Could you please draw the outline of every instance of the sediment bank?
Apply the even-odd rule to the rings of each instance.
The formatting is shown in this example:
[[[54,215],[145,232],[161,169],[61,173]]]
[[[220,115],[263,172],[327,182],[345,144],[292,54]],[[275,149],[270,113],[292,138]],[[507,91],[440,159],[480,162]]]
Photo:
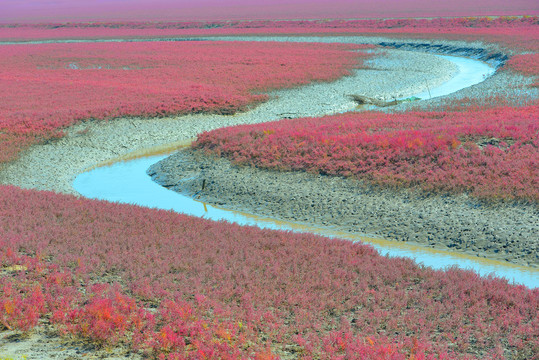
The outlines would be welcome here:
[[[148,171],[154,180],[169,189],[193,196],[200,200],[234,210],[239,210],[281,220],[312,223],[334,228],[338,230],[399,241],[407,241],[430,247],[453,250],[527,266],[539,267],[539,206],[532,204],[517,204],[507,203],[487,204],[466,195],[447,195],[427,194],[419,190],[402,189],[397,190],[370,186],[357,180],[298,172],[281,172],[234,165],[225,159],[206,156],[198,150],[183,150],[152,166]]]
[[[350,94],[367,94],[378,99],[392,99],[397,96],[408,96],[439,84],[450,78],[455,70],[452,63],[434,55],[407,51],[383,49],[376,51],[373,59],[366,64],[370,68],[354,70],[354,75],[329,83],[316,83],[301,87],[270,92],[271,99],[246,112],[232,115],[213,115],[203,114],[157,118],[122,118],[109,121],[89,121],[78,124],[65,130],[66,136],[58,140],[30,148],[17,160],[4,166],[0,171],[0,183],[16,185],[20,187],[76,194],[71,185],[77,175],[101,162],[124,155],[137,150],[191,139],[201,132],[227,126],[274,121],[284,118],[313,117],[355,110],[358,105],[350,98]],[[356,38],[357,43],[361,42],[361,38]],[[416,80],[421,75],[421,81]]]

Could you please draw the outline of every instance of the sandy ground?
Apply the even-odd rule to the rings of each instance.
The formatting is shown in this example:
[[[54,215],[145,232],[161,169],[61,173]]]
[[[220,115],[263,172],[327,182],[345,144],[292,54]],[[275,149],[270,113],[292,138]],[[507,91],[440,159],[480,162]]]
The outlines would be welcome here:
[[[245,113],[230,116],[198,115],[151,119],[133,118],[110,121],[91,121],[76,125],[66,130],[67,136],[51,143],[32,147],[17,160],[0,169],[0,183],[16,185],[20,187],[76,194],[71,185],[76,175],[98,163],[127,154],[136,150],[194,138],[199,132],[236,124],[261,122],[290,117],[315,116],[353,110],[356,105],[350,100],[349,95],[362,93],[381,98],[391,98],[397,95],[405,96],[422,91],[427,85],[433,87],[450,77],[454,69],[449,63],[428,53],[431,49],[416,46],[426,41],[416,40],[397,40],[407,43],[406,48],[427,53],[383,49],[384,56],[376,58],[372,61],[370,70],[359,70],[353,79],[348,77],[331,84],[315,84],[299,88],[274,92],[272,100]],[[28,359],[126,359],[138,357],[121,349],[96,349],[84,342],[60,337],[45,322],[27,335],[9,331],[0,332],[0,356],[18,359],[24,355]],[[523,91],[521,85],[529,81],[524,78],[509,74],[497,74],[483,83],[449,97],[456,100],[468,97],[482,98],[486,94],[503,92],[507,97],[519,101],[524,95],[537,99],[537,90]],[[448,46],[443,52],[454,52],[458,49],[474,48],[479,58],[489,52],[498,50],[479,43],[470,44],[457,42],[435,41],[435,45]],[[371,221],[364,225],[344,224],[353,227],[365,227],[360,231],[384,233],[384,224],[376,224],[376,213],[372,214]],[[346,37],[346,42],[369,43],[392,41],[385,38],[361,37]],[[327,203],[335,211],[334,218],[342,217],[342,212],[355,211],[354,207]],[[427,197],[422,204],[438,210],[448,207],[452,203],[439,203]],[[447,100],[437,99],[413,105],[423,107],[438,106]],[[373,193],[367,188],[358,187],[358,196],[369,197]],[[335,191],[342,190],[346,183],[335,177]],[[317,214],[313,212],[301,213],[302,218],[309,219]],[[462,242],[460,247],[474,249],[472,242]],[[393,194],[379,194],[386,197],[388,203],[393,202]],[[274,186],[281,186],[290,180],[276,180]],[[259,211],[263,211],[258,198],[253,198]],[[522,256],[514,261],[530,262],[529,258]],[[326,38],[311,38],[312,41],[331,41]],[[410,227],[405,233],[413,234],[415,227]],[[406,195],[400,201],[410,201],[410,196]],[[306,192],[299,192],[295,195],[299,199]],[[405,109],[410,105],[400,105],[397,109]],[[337,192],[333,197],[342,201]],[[266,192],[271,189],[268,181]],[[421,242],[420,238],[408,239]],[[273,40],[285,40],[281,36]],[[248,176],[260,177],[259,173]],[[418,75],[423,81],[417,83]],[[481,49],[488,49],[481,55]]]
[[[17,331],[6,331],[0,332],[0,359],[19,360],[67,360],[90,359],[101,359],[120,360],[143,359],[140,355],[131,353],[120,347],[98,348],[87,341],[82,340],[59,335],[51,326],[49,326],[45,321],[42,325],[35,328],[25,335]]]

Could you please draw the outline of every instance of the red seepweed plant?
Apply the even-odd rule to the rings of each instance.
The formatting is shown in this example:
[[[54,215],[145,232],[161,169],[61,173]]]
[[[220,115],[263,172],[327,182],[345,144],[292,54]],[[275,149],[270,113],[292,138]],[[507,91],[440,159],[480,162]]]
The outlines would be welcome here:
[[[522,54],[513,56],[508,62],[508,67],[513,70],[528,76],[533,77],[534,81],[531,86],[534,87],[539,87],[539,54],[535,53],[530,54]]]
[[[496,108],[483,111],[437,112],[411,112],[400,114],[388,114],[375,112],[338,115],[321,118],[299,119],[219,129],[201,134],[193,146],[209,153],[228,158],[235,163],[279,170],[298,170],[330,175],[351,176],[368,182],[385,186],[418,186],[427,191],[450,192],[467,192],[482,199],[500,199],[538,201],[539,197],[539,126],[537,120],[538,106],[530,106],[519,108]]]
[[[212,222],[167,212],[0,186],[0,328],[27,331],[42,322],[54,324],[61,331],[105,345],[121,345],[157,359],[274,359],[293,356],[304,359],[531,359],[539,348],[539,292],[498,279],[456,269],[437,271],[414,264],[411,260],[380,257],[371,247],[312,235],[283,233]],[[215,43],[65,44],[0,47],[0,87],[5,85],[0,113],[0,162],[11,160],[26,146],[62,135],[61,129],[83,119],[138,115],[155,116],[196,111],[231,113],[263,99],[251,91],[337,78],[359,62],[350,45],[326,45]],[[244,152],[236,161],[351,176],[357,174],[384,185],[417,185],[436,191],[469,191],[478,196],[537,200],[537,107],[530,106],[519,109],[504,108],[478,112],[347,115],[221,130],[203,135],[197,145],[234,158],[234,147]],[[512,47],[537,51],[537,17],[511,18],[504,17],[424,20],[285,22],[215,24],[222,29],[196,29],[209,24],[135,24],[37,25],[0,28],[1,38],[153,37],[179,34],[307,32],[389,33],[393,36],[489,39]],[[527,55],[508,62],[512,69],[526,73],[534,66]],[[214,59],[215,52],[229,54],[224,61]],[[470,187],[470,181],[485,181],[485,187]],[[434,177],[442,179],[442,188],[434,186]],[[267,156],[256,152],[272,150]]]
[[[330,34],[334,33],[365,34],[383,33],[393,36],[413,36],[413,34],[429,34],[433,36],[491,36],[503,41],[503,37],[511,39],[517,37],[537,40],[537,25],[539,25],[539,16],[502,16],[496,17],[478,16],[476,17],[448,17],[430,18],[368,19],[346,20],[341,19],[309,20],[284,20],[280,21],[270,20],[251,21],[175,22],[115,22],[16,24],[0,24],[0,39],[18,41],[37,39],[138,38],[213,35],[278,34],[297,34],[305,33]],[[531,44],[520,44],[527,47]]]
[[[329,81],[348,74],[350,69],[361,64],[361,58],[369,55],[349,51],[363,46],[336,44],[305,44],[222,42],[138,42],[134,43],[101,43],[10,45],[0,47],[0,90],[3,94],[0,109],[0,163],[13,160],[21,150],[37,142],[62,136],[62,129],[79,121],[90,119],[109,119],[125,116],[142,116],[151,117],[203,112],[208,113],[229,114],[246,109],[250,105],[265,100],[267,96],[253,94],[277,88],[297,86],[313,81]]]
[[[292,353],[306,359],[447,359],[498,358],[529,359],[539,345],[538,329],[539,289],[532,290],[490,277],[483,278],[471,271],[452,269],[437,271],[417,265],[410,259],[381,257],[370,246],[311,235],[264,230],[225,223],[217,223],[170,212],[82,199],[53,193],[32,191],[0,186],[0,327],[29,330],[42,319],[56,325],[60,331],[91,339],[99,344],[120,344],[153,357],[175,359],[222,358],[275,358]]]

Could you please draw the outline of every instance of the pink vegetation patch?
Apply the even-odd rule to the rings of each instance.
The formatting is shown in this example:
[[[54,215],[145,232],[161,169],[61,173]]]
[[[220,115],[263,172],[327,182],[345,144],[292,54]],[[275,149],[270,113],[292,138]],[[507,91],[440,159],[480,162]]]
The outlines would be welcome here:
[[[305,33],[330,34],[334,33],[351,34],[387,34],[393,37],[447,38],[456,40],[498,42],[510,47],[537,51],[539,47],[539,20],[538,16],[516,17],[474,17],[419,19],[403,19],[319,20],[259,21],[167,22],[103,22],[0,25],[0,39],[11,40],[101,38],[134,38],[167,37],[231,34],[241,35],[250,34],[300,34]]]
[[[507,65],[511,68],[526,75],[531,76],[539,76],[539,54],[524,54],[522,55],[515,55],[509,60]]]
[[[492,358],[531,359],[539,345],[539,291],[509,284],[504,280],[480,277],[473,272],[453,269],[438,271],[416,265],[412,260],[379,256],[370,246],[312,235],[270,231],[195,218],[169,212],[89,200],[51,193],[22,190],[14,187],[0,187],[0,330],[7,328],[26,330],[36,325],[39,319],[46,319],[64,331],[104,344],[122,344],[155,357],[172,359],[237,358],[275,359],[286,348],[289,354],[307,359],[454,359]]]
[[[539,54],[535,53],[533,54],[529,54],[515,55],[509,60],[507,65],[512,69],[525,75],[533,77],[534,81],[531,87],[539,87]]]
[[[348,70],[360,64],[360,58],[367,55],[348,51],[362,47],[353,45],[220,42],[147,42],[125,43],[101,43],[10,45],[0,47],[0,90],[2,97],[0,108],[0,162],[12,160],[19,152],[30,144],[62,135],[60,130],[83,119],[107,119],[124,116],[160,116],[202,112],[228,114],[244,109],[249,105],[266,99],[265,95],[253,95],[254,91],[262,92],[276,88],[296,86],[315,80],[329,81],[349,74]]]
[[[331,175],[350,176],[372,183],[387,186],[418,186],[427,191],[450,192],[466,192],[481,198],[523,199],[533,201],[539,201],[539,124],[537,120],[538,106],[530,106],[523,108],[503,108],[481,111],[391,114],[377,113],[349,114],[313,119],[300,119],[220,129],[200,135],[194,147],[219,156],[224,156],[239,164],[279,170],[298,170]]]

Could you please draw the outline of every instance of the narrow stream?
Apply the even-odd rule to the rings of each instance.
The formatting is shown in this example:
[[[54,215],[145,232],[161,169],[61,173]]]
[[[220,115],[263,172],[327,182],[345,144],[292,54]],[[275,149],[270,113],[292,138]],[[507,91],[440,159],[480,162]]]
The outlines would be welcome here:
[[[455,266],[476,271],[480,275],[492,274],[532,288],[539,287],[539,269],[535,269],[458,253],[427,248],[404,243],[363,237],[358,234],[343,233],[312,225],[278,221],[249,214],[214,207],[167,189],[153,182],[146,172],[148,167],[166,157],[168,155],[153,155],[129,160],[122,159],[112,160],[106,166],[100,166],[79,175],[74,181],[73,188],[82,195],[89,198],[170,210],[217,221],[224,220],[241,224],[273,229],[315,233],[330,237],[335,237],[370,243],[383,255],[409,257],[422,264],[438,269]],[[473,59],[451,56],[441,56],[456,64],[459,70],[458,74],[446,83],[414,96],[424,99],[446,95],[482,81],[494,73],[495,69],[487,64]]]
[[[462,268],[471,269],[482,275],[493,273],[497,276],[506,278],[517,283],[532,287],[539,287],[539,270],[447,251],[437,250],[409,244],[384,240],[367,238],[357,235],[333,231],[329,229],[299,223],[283,222],[244,213],[222,209],[195,200],[189,197],[167,189],[154,182],[146,173],[147,168],[154,163],[164,159],[167,155],[157,155],[126,161],[120,161],[108,166],[99,167],[78,176],[74,182],[74,188],[85,197],[122,203],[134,204],[147,207],[170,210],[217,221],[224,220],[240,224],[273,229],[315,233],[330,237],[335,237],[370,243],[383,255],[396,256],[406,256],[414,259],[419,263],[438,269],[456,265]]]
[[[447,95],[467,87],[480,83],[490,76],[494,74],[495,69],[489,65],[481,61],[462,57],[446,55],[437,55],[454,63],[458,68],[458,73],[451,79],[435,88],[426,90],[414,96],[420,99],[428,99]]]

